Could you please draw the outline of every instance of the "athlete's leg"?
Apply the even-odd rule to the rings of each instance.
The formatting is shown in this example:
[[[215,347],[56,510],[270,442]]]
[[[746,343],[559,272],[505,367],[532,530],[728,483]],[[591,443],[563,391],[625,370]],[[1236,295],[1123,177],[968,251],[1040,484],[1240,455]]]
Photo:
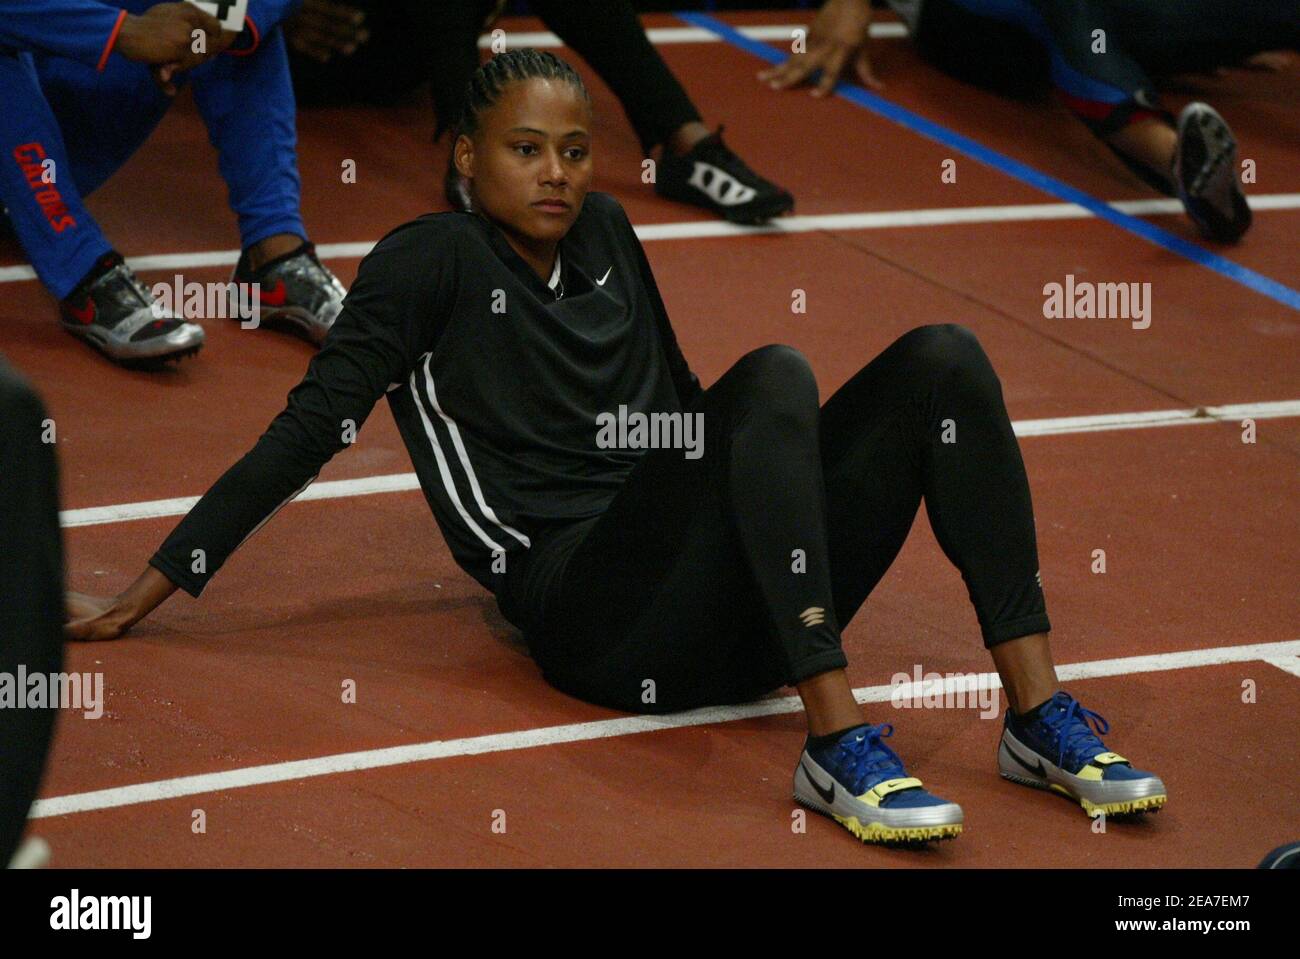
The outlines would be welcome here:
[[[192,82],[196,103],[218,155],[219,168],[228,188],[230,206],[237,215],[242,247],[245,251],[273,237],[287,237],[283,249],[267,250],[267,259],[287,251],[307,237],[300,213],[300,182],[296,158],[296,109],[282,30],[278,25],[260,38],[259,46],[246,56],[221,55],[193,71]]]
[[[1050,629],[1040,579],[1030,492],[1020,452],[1004,404],[999,379],[975,337],[962,327],[948,325],[922,327],[904,335],[839,389],[824,405],[821,416],[821,444],[825,473],[831,575],[838,622],[851,620],[901,549],[922,498],[938,543],[963,576],[987,647],[994,650],[1026,637],[1041,637]],[[994,653],[1007,686],[1037,703],[1051,696],[1056,687],[1050,660],[1024,655],[1038,648],[1034,643],[1020,643],[1008,654]]]
[[[938,68],[960,80],[1009,96],[1029,96],[1049,88],[1051,67],[1046,50],[1038,38],[1021,23],[988,15],[958,0],[924,0],[912,39],[923,58]]]
[[[680,131],[693,125],[697,140],[709,132],[701,123],[701,117],[688,95],[648,39],[629,0],[539,0],[532,6],[544,24],[581,55],[614,92],[635,129],[646,156],[658,145],[669,144]],[[681,153],[689,150],[694,141],[684,140],[670,144]]]
[[[1051,78],[1066,104],[1134,173],[1159,192],[1178,196],[1202,233],[1218,240],[1235,240],[1250,226],[1251,214],[1235,175],[1235,141],[1225,121],[1204,104],[1191,104],[1177,121],[1160,107],[1143,55],[1167,66],[1170,56],[1153,57],[1151,32],[1162,29],[1170,49],[1183,43],[1178,26],[1181,14],[1149,15],[1144,22],[1132,7],[1182,11],[1181,4],[1121,4],[1105,0],[928,0],[923,9],[917,37],[920,44],[928,32],[944,39],[949,61],[958,60],[965,36],[982,36],[981,21],[995,21],[1034,38],[1048,57]],[[987,60],[991,50],[977,47],[971,56]],[[1234,53],[1245,49],[1239,42],[1231,47]],[[1253,35],[1264,34],[1257,26]]]
[[[1254,54],[1271,50],[1300,49],[1300,6],[1292,0],[1254,0],[1246,4],[1233,0],[1182,0],[1174,4],[1161,0],[1093,0],[1104,10],[1117,29],[1128,52],[1148,73],[1158,76],[1176,73],[1205,71],[1241,63]]]
[[[58,189],[65,202],[72,199],[77,207],[78,231],[84,223],[88,236],[74,253],[61,253],[58,238],[47,237],[44,243],[24,244],[34,264],[53,256],[59,265],[49,271],[47,285],[59,300],[64,328],[119,362],[172,360],[199,350],[204,340],[203,329],[157,308],[148,290],[120,259],[81,207],[76,194],[87,194],[102,184],[144,143],[172,102],[158,89],[147,67],[115,55],[109,58],[102,74],[89,66],[63,58],[32,55],[37,78],[63,140],[58,149],[67,158],[58,164]],[[131,4],[143,8],[142,0],[131,0]]]
[[[224,54],[194,70],[192,80],[196,103],[218,155],[219,168],[228,188],[229,202],[238,219],[242,253],[233,274],[233,282],[240,285],[256,283],[263,289],[261,319],[288,323],[318,344],[323,341],[341,308],[346,289],[319,259],[308,240],[300,209],[300,184],[296,153],[296,109],[282,29],[278,24],[260,37],[257,47],[243,55]]]
[[[800,681],[839,664],[838,627],[854,614],[897,555],[924,496],[939,543],[964,576],[988,647],[1049,629],[1040,588],[1029,489],[995,375],[971,334],[954,327],[927,327],[903,337],[849,381],[815,417],[808,410],[810,376],[798,354],[778,348],[751,354],[707,392],[698,407],[705,417],[705,455],[696,462],[660,450],[645,457],[614,502],[572,553],[556,606],[554,642],[543,643],[542,665],[554,653],[561,672],[591,665],[593,677],[602,677],[632,654],[639,667],[622,678],[629,682],[653,678],[644,664],[658,661],[666,642],[716,655],[736,648],[735,632],[724,627],[729,615],[740,615],[751,657],[765,636],[783,656],[784,682]],[[755,597],[767,619],[766,630],[756,630],[745,603]],[[671,659],[689,673],[692,665],[678,649]]]
[[[105,183],[146,141],[171,106],[172,99],[159,89],[146,65],[130,61],[118,55],[110,56],[102,72],[79,62],[56,56],[33,54],[42,89],[62,131],[72,165],[72,173],[83,195],[88,195]]]
[[[1018,446],[1003,401],[999,380],[974,335],[958,325],[925,326],[905,334],[840,388],[826,403],[821,414],[821,444],[825,469],[831,569],[838,622],[850,620],[892,562],[906,537],[922,497],[939,545],[963,576],[987,646],[1048,628],[1038,566],[1030,492]]]
[[[1047,57],[1050,78],[1067,106],[1098,136],[1109,143],[1113,134],[1134,122],[1158,116],[1155,88],[1145,70],[1127,49],[1125,37],[1106,5],[1090,0],[938,0],[929,14],[931,25],[947,20],[951,31],[967,29],[981,21],[995,21],[1033,38]],[[1137,172],[1159,189],[1170,192],[1168,171],[1172,145],[1165,162],[1154,171],[1144,164]]]
[[[12,228],[41,281],[57,299],[67,296],[111,246],[83,205],[74,166],[70,159],[58,123],[41,90],[30,54],[0,52],[0,139],[0,203],[7,209]]]
[[[817,390],[807,363],[793,349],[770,346],[745,356],[685,412],[703,419],[703,455],[690,459],[682,448],[647,451],[606,512],[587,529],[549,593],[545,621],[529,640],[549,680],[581,697],[627,709],[659,712],[751,697],[785,683],[797,684],[845,665],[830,593],[817,436]],[[834,711],[845,704],[829,695],[813,709]]]
[[[1159,777],[1134,767],[1099,738],[1110,726],[1059,687],[1046,634],[1050,629],[1039,579],[1032,508],[1023,465],[995,372],[973,335],[955,326],[916,329],[903,337],[839,390],[823,409],[822,422],[832,569],[839,617],[848,619],[878,580],[904,538],[920,487],[937,540],[964,578],[984,636],[1011,701],[999,750],[999,772],[1009,779],[1073,796],[1088,812],[1125,813],[1161,808],[1167,797]],[[822,785],[805,770],[796,774],[796,793],[816,806]],[[923,805],[917,819],[927,814],[952,819],[941,809]],[[814,748],[807,754],[828,772]],[[889,828],[888,820],[871,828]]]

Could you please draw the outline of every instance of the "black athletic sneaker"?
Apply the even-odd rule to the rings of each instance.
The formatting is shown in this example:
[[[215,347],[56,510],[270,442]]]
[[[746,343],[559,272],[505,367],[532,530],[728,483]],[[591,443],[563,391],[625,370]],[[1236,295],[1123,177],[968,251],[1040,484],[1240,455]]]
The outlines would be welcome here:
[[[341,310],[346,291],[339,280],[316,256],[314,244],[305,241],[298,249],[271,260],[254,272],[248,265],[247,250],[242,254],[236,266],[230,286],[231,309],[229,315],[243,322],[253,318],[245,315],[253,299],[246,285],[258,283],[259,323],[286,323],[301,331],[314,343],[321,345]]]
[[[103,256],[87,276],[60,304],[61,324],[65,330],[91,344],[111,359],[124,365],[150,364],[196,354],[205,341],[204,331],[199,325],[184,321],[162,307],[114,250]]]
[[[1252,216],[1238,178],[1236,143],[1229,127],[1220,115],[1205,103],[1194,102],[1184,108],[1178,119],[1178,141],[1174,158],[1173,173],[1179,196],[1189,217],[1206,237],[1222,241],[1235,241],[1251,226]]]
[[[662,197],[699,206],[735,223],[757,224],[791,210],[794,205],[793,195],[757,174],[722,142],[723,128],[720,124],[718,131],[701,140],[687,154],[675,155],[665,146],[657,170],[655,192]]]

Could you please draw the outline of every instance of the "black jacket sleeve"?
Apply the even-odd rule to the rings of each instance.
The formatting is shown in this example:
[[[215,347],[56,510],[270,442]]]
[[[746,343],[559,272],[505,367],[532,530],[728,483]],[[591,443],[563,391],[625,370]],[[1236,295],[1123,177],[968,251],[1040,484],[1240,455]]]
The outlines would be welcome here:
[[[289,393],[287,406],[273,421],[254,447],[215,483],[173,531],[149,562],[179,587],[196,597],[236,548],[314,480],[327,460],[351,443],[374,406],[392,383],[402,381],[423,351],[430,349],[449,313],[454,275],[455,242],[436,218],[424,218],[402,226],[382,240],[360,264],[358,275],[320,352],[311,361],[304,379]]]
[[[643,247],[622,207],[615,202],[618,213],[617,220],[626,242],[633,251],[643,285],[648,293],[651,305],[663,344],[671,376],[683,410],[703,391],[698,379],[691,370],[680,349]]]

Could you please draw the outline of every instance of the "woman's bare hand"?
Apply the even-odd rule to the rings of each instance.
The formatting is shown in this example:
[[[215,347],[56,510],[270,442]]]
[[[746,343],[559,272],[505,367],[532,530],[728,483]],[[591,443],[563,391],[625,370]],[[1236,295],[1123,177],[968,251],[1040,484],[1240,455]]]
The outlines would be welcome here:
[[[64,629],[65,637],[71,640],[97,641],[119,638],[173,593],[177,587],[162,573],[150,565],[125,592],[115,597],[99,597],[72,591],[65,593],[66,619]]]
[[[123,635],[129,627],[129,617],[119,608],[119,597],[98,597],[68,590],[65,597],[67,616],[64,628],[65,637],[70,640],[94,641],[116,639]]]
[[[825,96],[840,80],[850,62],[858,79],[866,86],[876,90],[884,88],[872,70],[867,48],[871,18],[870,0],[826,0],[813,22],[807,38],[806,52],[796,54],[779,66],[760,72],[757,77],[774,89],[783,89],[802,84],[820,69],[821,77],[813,91],[813,96]]]

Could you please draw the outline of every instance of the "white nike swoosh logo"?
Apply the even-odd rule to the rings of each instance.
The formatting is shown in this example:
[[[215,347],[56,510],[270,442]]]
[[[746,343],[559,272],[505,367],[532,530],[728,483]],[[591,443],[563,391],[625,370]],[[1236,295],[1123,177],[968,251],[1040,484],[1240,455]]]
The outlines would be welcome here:
[[[612,264],[611,267],[607,270],[605,275],[601,279],[597,281],[597,284],[602,286],[604,285],[612,270]]]

